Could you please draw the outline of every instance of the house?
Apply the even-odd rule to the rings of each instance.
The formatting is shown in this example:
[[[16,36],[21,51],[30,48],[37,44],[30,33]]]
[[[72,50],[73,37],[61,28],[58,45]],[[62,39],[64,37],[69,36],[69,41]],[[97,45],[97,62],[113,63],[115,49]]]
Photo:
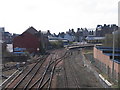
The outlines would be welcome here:
[[[119,77],[120,73],[120,49],[119,48],[115,48],[114,61],[112,57],[113,53],[113,49],[109,47],[104,47],[98,46],[100,47],[97,46],[95,47],[94,48],[94,58],[96,67],[100,69],[102,72],[103,73],[107,75],[112,79],[113,77],[114,81],[118,82],[118,79],[120,79]],[[112,74],[113,72],[112,73],[113,65],[113,61],[114,63],[114,74]]]
[[[91,28],[86,29],[88,28],[77,28],[77,31],[75,35],[76,37],[76,41],[81,42],[83,42],[87,36],[92,35],[94,35],[94,31],[93,30],[95,29]]]
[[[76,41],[78,42],[82,42],[83,38],[83,30],[79,28],[78,27],[76,34],[75,33],[76,37]]]
[[[105,38],[106,37],[99,37],[92,35],[90,35],[85,38],[85,39],[87,42],[88,43],[102,43]]]
[[[68,40],[60,37],[50,36],[48,36],[49,42],[55,42],[62,41],[63,43],[63,45],[68,45]]]
[[[11,44],[13,39],[13,37],[11,33],[7,32],[5,32],[5,28],[4,27],[0,27],[0,33],[2,34],[1,37],[3,41],[5,41],[6,44]]]
[[[75,41],[75,32],[73,30],[69,30],[69,31],[65,33],[63,32],[62,32],[58,34],[58,38],[61,39],[67,40],[72,42]]]
[[[13,38],[12,34],[8,32],[4,32],[4,40],[7,44],[11,44],[13,39]]]
[[[97,25],[96,30],[96,36],[99,37],[104,37],[106,33],[107,34],[113,34],[111,33],[115,30],[118,30],[118,26],[114,24],[110,25],[108,25],[104,24],[104,26],[100,25]]]
[[[43,52],[47,47],[48,40],[41,32],[41,31],[38,32],[34,27],[30,27],[20,35],[15,37],[13,40],[13,51],[15,51],[15,48],[25,48],[27,52],[31,53],[35,52],[33,53],[39,52]]]
[[[69,33],[67,33],[64,35],[64,39],[68,40],[69,41],[73,41],[71,42],[75,41],[75,36]]]

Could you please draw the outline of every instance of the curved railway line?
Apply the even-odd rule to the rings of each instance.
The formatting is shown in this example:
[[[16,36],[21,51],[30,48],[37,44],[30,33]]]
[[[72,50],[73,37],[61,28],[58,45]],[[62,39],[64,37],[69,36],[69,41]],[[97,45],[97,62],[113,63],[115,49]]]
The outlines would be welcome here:
[[[20,74],[16,76],[14,80],[5,87],[6,90],[10,88],[10,89],[15,90],[19,88],[23,88],[21,89],[26,90],[35,88],[39,89],[46,88],[50,89],[52,84],[52,79],[54,75],[55,70],[58,63],[63,60],[63,57],[64,59],[67,55],[67,51],[65,49],[63,50],[58,50],[52,51],[54,52],[47,57],[39,58],[37,62],[33,64],[26,67]]]
[[[5,89],[12,88],[13,90],[17,88],[18,88],[18,85],[19,87],[22,83],[23,81],[24,83],[25,85],[25,83],[28,78],[32,78],[30,76],[30,74],[34,74],[35,77],[35,75],[33,71],[35,71],[37,69],[37,70],[41,67],[39,66],[41,63],[42,62],[45,60],[45,57],[43,57],[39,59],[38,60],[37,62],[32,64],[33,65],[28,66],[20,73],[15,77],[15,79],[6,86]],[[37,72],[35,72],[35,73],[36,73]]]
[[[41,58],[42,57],[38,57],[35,62],[31,64],[26,66],[26,68],[19,73],[4,89],[9,89],[16,90],[20,88],[21,88],[24,90],[28,90],[35,89],[39,90],[45,88],[48,90],[49,90],[52,88],[62,87],[63,88],[75,88],[79,89],[79,88],[87,86],[88,87],[99,86],[98,83],[95,85],[94,85],[96,82],[92,73],[88,71],[86,67],[84,67],[84,64],[81,56],[81,52],[78,48],[78,50],[68,49],[58,49],[50,52],[50,55],[46,56],[46,55]],[[91,79],[88,78],[88,74],[89,76]],[[58,81],[58,82],[55,81],[59,80]],[[93,80],[94,78],[94,82]],[[92,82],[93,84],[91,84]]]
[[[94,72],[92,72],[86,67],[85,67],[83,62],[85,61],[83,60],[82,59],[81,54],[81,50],[80,52],[78,48],[78,50],[70,50],[68,51],[69,57],[66,58],[63,62],[63,70],[62,68],[61,72],[58,77],[59,80],[58,85],[57,87],[61,87],[70,89],[68,88],[74,88],[78,89],[82,88],[86,88],[90,87],[88,88],[94,87],[94,88],[98,87],[102,87],[100,83],[96,78],[93,73]],[[62,81],[63,83],[61,86]]]

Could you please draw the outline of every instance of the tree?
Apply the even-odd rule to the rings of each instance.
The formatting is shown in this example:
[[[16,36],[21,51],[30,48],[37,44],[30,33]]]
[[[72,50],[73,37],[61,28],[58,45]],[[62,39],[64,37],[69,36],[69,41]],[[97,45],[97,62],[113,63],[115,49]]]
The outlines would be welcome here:
[[[105,37],[105,39],[103,43],[103,46],[112,47],[113,45],[113,34],[106,34]],[[115,41],[115,46],[116,48],[120,48],[120,42],[119,44],[120,40],[120,31],[119,30],[115,32],[115,37],[114,41],[115,39],[114,43]]]
[[[12,55],[7,49],[7,45],[4,41],[4,43],[2,43],[2,63],[5,68],[5,63],[9,61],[5,58],[7,57],[11,57]]]
[[[62,48],[63,46],[63,41],[59,40],[57,41],[50,42],[51,46],[54,48]]]
[[[2,57],[4,57],[8,56],[7,45],[6,43],[2,43]]]

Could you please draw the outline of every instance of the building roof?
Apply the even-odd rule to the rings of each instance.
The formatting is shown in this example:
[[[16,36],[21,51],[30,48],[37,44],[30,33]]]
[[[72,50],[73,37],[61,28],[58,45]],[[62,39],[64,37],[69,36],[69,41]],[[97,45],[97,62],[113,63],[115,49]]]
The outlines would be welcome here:
[[[98,46],[96,48],[102,51],[113,51],[113,48],[112,47],[101,47],[101,46]],[[120,57],[120,53],[119,52],[120,52],[120,48],[115,48],[115,53],[114,53],[114,56]],[[105,53],[105,52],[103,52],[103,54],[108,56],[112,56],[113,55],[113,53],[110,52],[110,53]],[[119,63],[120,64],[120,59],[117,58],[114,59],[114,62]],[[119,52],[118,52],[119,51]],[[116,53],[117,52],[117,53]]]
[[[31,26],[32,27],[29,27],[26,31],[25,30],[22,34],[26,32],[27,32],[34,35],[39,32],[35,29],[35,28]]]
[[[113,51],[113,49],[99,49],[102,51]],[[115,51],[120,51],[119,49],[115,49]]]
[[[3,43],[5,41],[1,40],[0,39],[0,43]]]
[[[101,50],[102,51],[113,51],[113,48],[112,47],[108,47],[96,46],[96,48]],[[115,48],[115,51],[120,51],[120,48]]]
[[[112,53],[103,53],[108,56],[112,56],[114,54]],[[119,56],[120,58],[120,54],[116,53],[115,52],[114,56]]]
[[[88,36],[87,35],[86,40],[101,40],[105,38],[106,37],[98,37],[92,36]]]
[[[50,40],[54,40],[52,41],[57,40],[63,40],[67,41],[69,40],[62,38],[58,37],[54,37],[50,36],[47,38]]]
[[[18,48],[14,48],[14,51],[23,51],[27,49],[25,48],[20,48],[16,47]]]
[[[15,54],[25,54],[25,52],[12,52]]]
[[[119,59],[116,59],[113,61],[117,63],[120,64],[120,60]]]

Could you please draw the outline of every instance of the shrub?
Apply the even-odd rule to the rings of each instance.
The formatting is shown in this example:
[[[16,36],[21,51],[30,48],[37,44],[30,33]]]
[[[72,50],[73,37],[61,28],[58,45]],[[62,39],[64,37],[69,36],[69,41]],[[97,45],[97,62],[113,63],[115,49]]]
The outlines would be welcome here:
[[[63,42],[60,40],[56,41],[51,41],[50,44],[52,47],[53,48],[62,48],[63,46]]]

